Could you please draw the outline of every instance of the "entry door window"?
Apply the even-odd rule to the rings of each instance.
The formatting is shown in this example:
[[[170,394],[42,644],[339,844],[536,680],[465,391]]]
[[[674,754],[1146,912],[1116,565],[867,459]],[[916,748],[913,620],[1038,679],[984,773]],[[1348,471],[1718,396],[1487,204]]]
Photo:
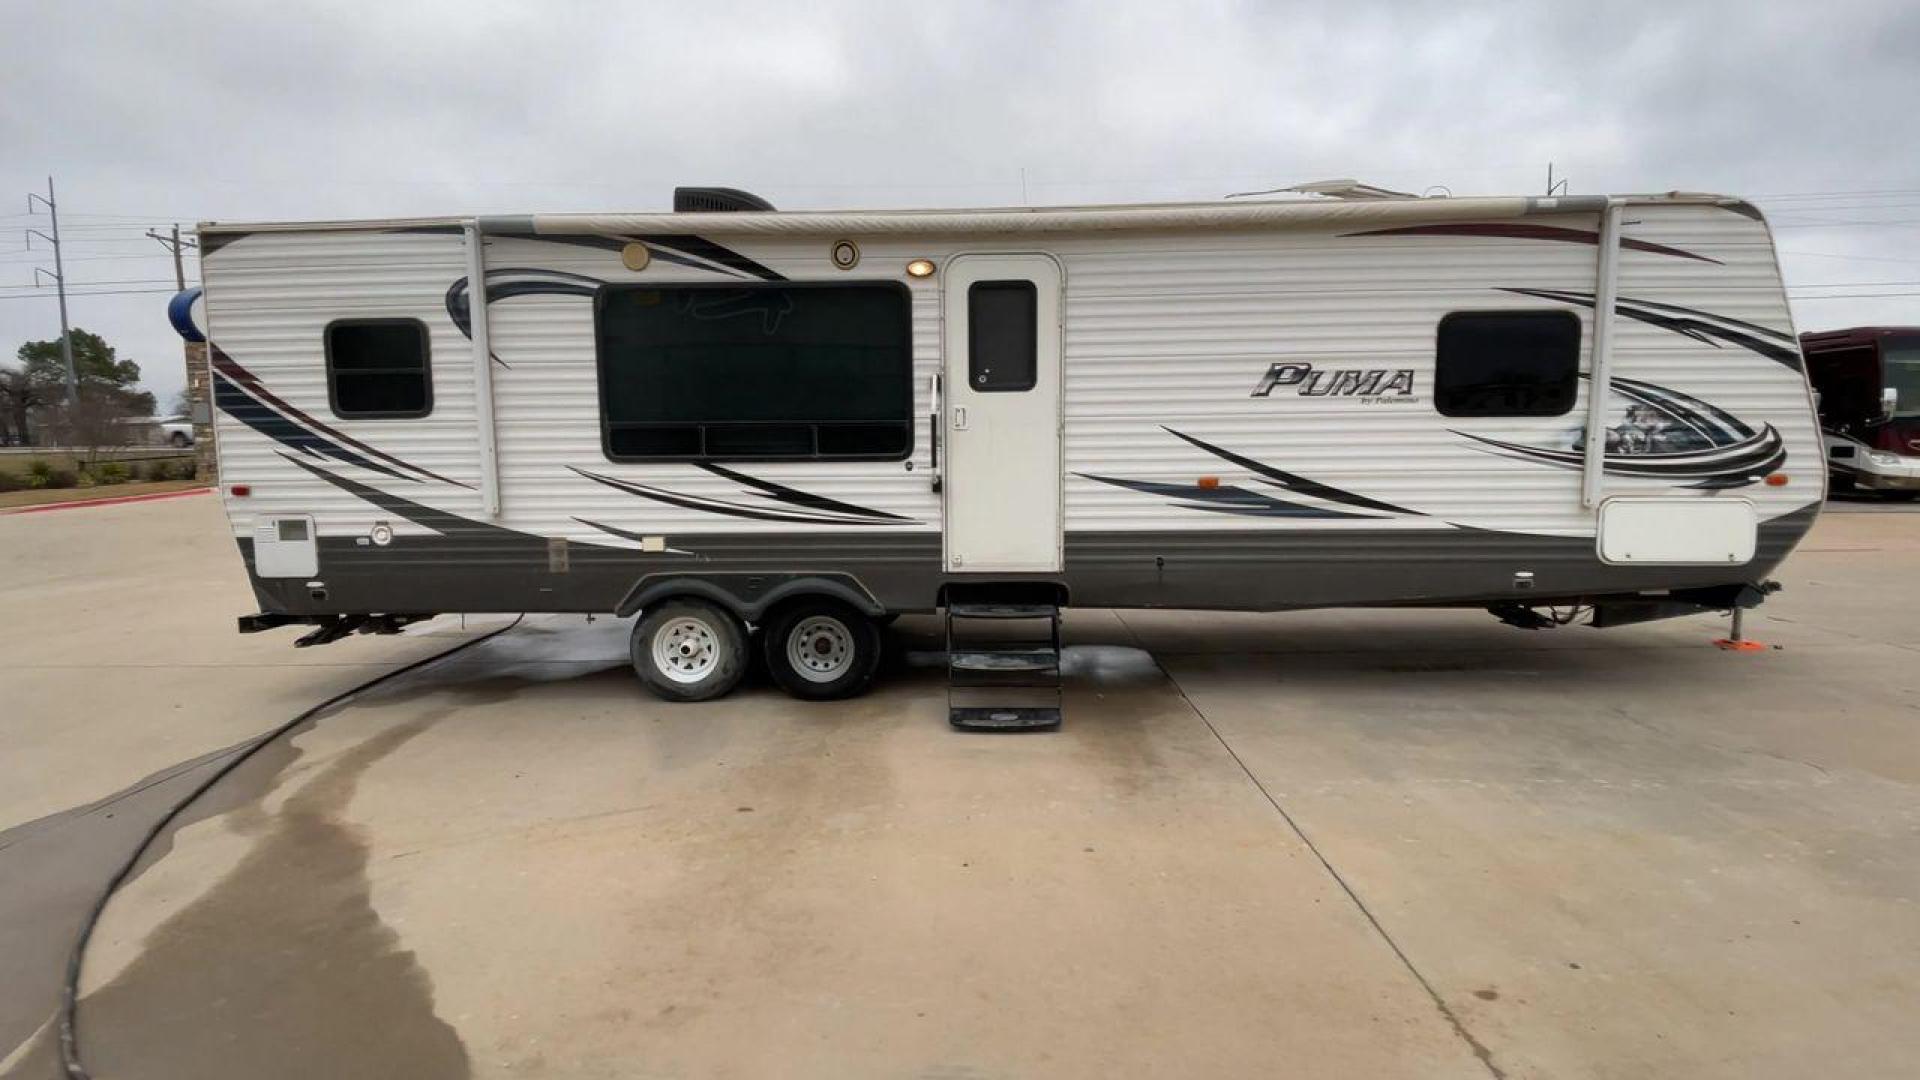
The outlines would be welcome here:
[[[968,296],[969,385],[977,392],[1015,392],[1032,390],[1036,384],[1037,356],[1037,287],[1028,280],[980,281],[970,285]]]

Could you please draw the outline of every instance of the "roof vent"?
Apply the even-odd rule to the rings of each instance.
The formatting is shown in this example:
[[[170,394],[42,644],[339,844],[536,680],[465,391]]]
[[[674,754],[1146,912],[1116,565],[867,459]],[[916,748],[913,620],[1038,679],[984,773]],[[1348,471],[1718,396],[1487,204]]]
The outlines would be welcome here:
[[[1414,194],[1379,187],[1348,178],[1338,179],[1297,185],[1284,190],[1305,194],[1317,194],[1341,199],[1367,201],[1417,198]]]
[[[710,212],[772,212],[776,208],[764,199],[745,191],[726,187],[676,187],[674,191],[673,210],[677,213]]]

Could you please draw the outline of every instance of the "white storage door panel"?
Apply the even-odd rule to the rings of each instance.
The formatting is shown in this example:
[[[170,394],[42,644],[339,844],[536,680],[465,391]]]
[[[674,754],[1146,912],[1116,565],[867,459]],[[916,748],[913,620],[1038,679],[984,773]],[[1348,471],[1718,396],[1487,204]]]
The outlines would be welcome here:
[[[1689,565],[1718,564],[1744,564],[1754,557],[1757,535],[1757,517],[1752,502],[1741,499],[1615,498],[1603,502],[1599,515],[1598,548],[1601,561],[1611,564]]]

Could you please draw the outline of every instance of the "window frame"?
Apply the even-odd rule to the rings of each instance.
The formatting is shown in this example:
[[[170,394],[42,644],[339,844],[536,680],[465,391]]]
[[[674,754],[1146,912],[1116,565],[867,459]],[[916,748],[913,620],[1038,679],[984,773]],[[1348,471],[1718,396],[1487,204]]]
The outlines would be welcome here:
[[[423,320],[411,317],[342,317],[329,321],[322,330],[324,362],[330,410],[336,418],[350,420],[420,419],[431,415],[436,404],[433,383],[433,345],[431,332]],[[417,328],[420,336],[422,365],[420,369],[426,398],[420,410],[390,411],[346,411],[341,408],[337,387],[338,371],[335,365],[333,332],[342,325],[361,326],[380,326],[407,325]],[[363,370],[359,373],[410,373],[392,369],[369,371]]]
[[[1584,322],[1577,312],[1563,309],[1533,308],[1499,308],[1495,309],[1470,309],[1449,311],[1441,317],[1436,325],[1433,358],[1433,406],[1437,414],[1456,419],[1539,419],[1569,416],[1578,409],[1580,395],[1579,390],[1586,333]],[[1555,412],[1451,412],[1442,404],[1441,345],[1448,323],[1459,318],[1485,318],[1490,316],[1523,317],[1543,320],[1554,319],[1570,322],[1574,331],[1571,391],[1566,408]]]
[[[977,279],[969,284],[967,292],[968,344],[968,390],[975,393],[1023,393],[1036,389],[1038,384],[1040,343],[1039,326],[1039,284],[1030,278]],[[1030,338],[1028,342],[1026,377],[1024,384],[982,385],[978,382],[979,368],[979,309],[975,306],[974,297],[985,286],[988,292],[1003,291],[1023,294],[1028,303]]]
[[[856,279],[845,281],[676,281],[607,283],[595,290],[593,305],[597,407],[602,457],[616,464],[683,463],[748,463],[897,462],[911,459],[918,439],[918,419],[915,414],[914,291],[903,282],[884,279]],[[760,290],[843,290],[853,288],[884,289],[898,296],[903,302],[905,375],[899,404],[907,438],[899,451],[880,454],[821,453],[819,449],[819,421],[812,421],[814,451],[809,454],[617,454],[611,444],[613,424],[608,408],[608,352],[604,311],[609,296],[629,291],[690,289],[719,291]],[[765,422],[738,422],[740,426],[797,426],[795,421],[769,421]]]

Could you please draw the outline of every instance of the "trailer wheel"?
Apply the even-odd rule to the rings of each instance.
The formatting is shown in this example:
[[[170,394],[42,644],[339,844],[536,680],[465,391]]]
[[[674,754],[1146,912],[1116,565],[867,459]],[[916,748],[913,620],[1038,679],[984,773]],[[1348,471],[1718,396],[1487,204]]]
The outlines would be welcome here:
[[[763,649],[769,674],[789,695],[806,700],[831,700],[856,696],[869,686],[881,660],[882,636],[874,621],[847,603],[822,597],[798,600],[775,611],[762,631]]]
[[[700,701],[719,697],[735,687],[745,672],[747,657],[746,630],[730,612],[703,600],[681,599],[668,602],[648,611],[633,629],[630,653],[635,672],[653,693],[668,701]]]

